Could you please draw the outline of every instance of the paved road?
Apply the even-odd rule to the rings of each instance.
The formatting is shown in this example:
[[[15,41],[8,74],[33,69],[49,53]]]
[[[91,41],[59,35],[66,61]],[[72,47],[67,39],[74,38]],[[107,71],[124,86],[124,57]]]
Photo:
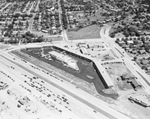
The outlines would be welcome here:
[[[21,69],[21,72],[20,69],[18,73],[18,68],[15,64],[0,56],[0,60],[1,62],[0,66],[1,70],[5,72],[8,75],[14,80],[16,81],[12,84],[9,84],[10,87],[15,87],[15,88],[20,90],[24,92],[23,95],[24,95],[30,98],[31,99],[35,100],[36,104],[37,104],[37,103],[41,105],[44,109],[41,110],[45,112],[40,112],[43,114],[46,112],[50,114],[54,112],[49,111],[47,107],[46,109],[45,106],[40,102],[40,98],[34,98],[35,96],[38,97],[42,97],[42,99],[44,99],[49,102],[53,102],[54,105],[59,109],[63,110],[63,113],[60,113],[63,115],[56,114],[56,116],[62,116],[56,119],[66,119],[62,117],[66,116],[64,117],[68,116],[72,117],[74,119],[81,119],[81,118],[77,116],[61,105],[60,105],[53,100],[53,98],[49,99],[46,95],[44,95],[40,92],[35,89],[37,88],[32,88],[28,85],[25,83],[23,82],[25,81],[27,77],[25,77],[21,74],[24,73],[22,74],[27,74],[27,76],[32,77],[35,75],[31,74],[33,75],[29,75],[32,73],[26,73],[25,70]],[[27,88],[28,89],[29,89],[33,92],[31,93],[25,90],[21,90],[23,89],[19,86],[20,84]],[[28,119],[36,119],[30,116],[32,115],[27,115],[27,114],[24,116],[29,116]],[[17,109],[19,115],[20,110]],[[19,118],[22,119],[27,119],[27,117],[25,118]],[[11,68],[13,65],[14,69]],[[9,101],[11,102],[10,98]],[[11,106],[14,107],[14,106],[15,105]],[[44,115],[45,117],[46,115],[46,114]],[[50,87],[49,89],[51,90]],[[6,98],[5,95],[4,97]],[[17,71],[14,71],[15,70]],[[9,105],[10,107],[10,104]],[[15,106],[16,108],[16,105]]]
[[[101,37],[113,48],[116,54],[120,58],[125,62],[127,67],[128,67],[131,72],[132,70],[133,75],[139,78],[137,80],[144,86],[145,90],[149,95],[150,93],[150,88],[149,84],[150,84],[150,82],[149,78],[150,78],[135,62],[133,62],[131,57],[119,46],[117,46],[119,45],[115,43],[115,38],[110,38],[109,36],[109,32],[111,28],[111,26],[107,26],[107,25],[103,27],[100,32]],[[147,82],[149,82],[149,83],[147,83],[144,81],[147,80]],[[143,74],[140,74],[139,76],[140,71]],[[144,76],[144,80],[143,78]],[[142,78],[141,76],[142,75]]]
[[[65,29],[64,31],[63,29],[62,33],[64,42],[72,42],[68,40],[68,37]]]
[[[28,31],[32,31],[33,24],[35,15],[37,14],[35,13],[34,12],[32,18],[30,18],[29,23]]]
[[[94,109],[98,112],[102,114],[111,119],[120,119],[121,116],[121,119],[128,119],[130,118],[122,114],[117,111],[114,110],[107,106],[108,104],[103,101],[100,100],[96,98],[93,98],[93,96],[88,94],[85,92],[81,90],[74,88],[75,89],[71,88],[70,88],[67,86],[61,85],[59,81],[59,83],[55,83],[49,80],[43,75],[34,70],[28,69],[24,66],[22,66],[22,64],[17,63],[19,62],[14,62],[12,58],[6,54],[4,52],[3,57],[4,57],[8,60],[14,63],[15,64],[31,73],[36,75],[37,76],[38,76],[43,79],[49,83],[53,85],[59,89],[63,91],[69,95],[73,97],[83,103],[89,106]],[[68,90],[69,89],[71,90]]]
[[[26,71],[31,73],[33,76],[37,76],[42,79],[43,79],[49,84],[50,84],[60,90],[66,93],[66,90],[67,92],[67,94],[74,98],[76,100],[78,100],[78,98],[79,97],[70,95],[71,93],[69,91],[59,86],[49,80],[48,79],[49,76],[46,77],[48,78],[43,77],[41,73],[41,76],[38,72],[36,73],[30,70],[26,67],[12,61],[7,59],[8,58],[2,57],[4,56],[0,56],[1,57],[0,60],[0,61],[5,63],[1,63],[6,65],[8,65],[6,66],[11,67],[13,63],[13,67],[15,67],[15,69],[19,69],[15,66],[19,66],[21,69],[21,73],[22,71],[22,69]],[[83,103],[84,104],[79,104],[83,107],[79,108],[85,111],[86,109],[87,113],[90,113],[92,118],[93,116],[94,118],[95,119],[108,119],[107,117],[100,113],[98,115],[98,111],[97,113],[94,113],[92,109],[94,108],[90,109],[92,111],[89,111],[89,106],[87,104]],[[77,103],[81,103],[84,101],[81,101]],[[18,76],[18,78],[22,78],[20,77]],[[57,79],[52,79],[55,80]],[[26,74],[25,72],[24,74]],[[114,119],[113,117],[112,119]],[[19,76],[19,73],[18,74]],[[23,82],[23,79],[22,80]],[[83,108],[85,109],[82,109]]]
[[[4,12],[2,11],[7,7],[13,3],[8,3],[4,6],[6,7],[3,7],[0,11],[0,12]]]

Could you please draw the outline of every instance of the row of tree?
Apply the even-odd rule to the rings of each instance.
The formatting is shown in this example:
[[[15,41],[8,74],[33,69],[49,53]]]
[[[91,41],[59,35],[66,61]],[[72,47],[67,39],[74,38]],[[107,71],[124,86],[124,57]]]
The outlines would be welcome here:
[[[62,16],[63,28],[66,29],[68,28],[68,25],[66,13],[64,5],[64,0],[60,0],[60,3],[62,11]]]
[[[45,38],[43,36],[39,36],[39,37],[29,31],[27,32],[26,33],[21,35],[22,34],[18,33],[11,35],[9,39],[7,40],[6,41],[4,37],[2,37],[0,38],[0,42],[3,42],[13,44],[20,43],[18,42],[24,43],[28,43],[41,42],[45,41]]]

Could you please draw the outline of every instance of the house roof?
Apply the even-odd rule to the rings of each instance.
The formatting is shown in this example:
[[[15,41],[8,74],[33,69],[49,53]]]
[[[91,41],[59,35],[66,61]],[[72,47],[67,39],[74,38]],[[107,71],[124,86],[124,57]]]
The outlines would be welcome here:
[[[131,73],[127,73],[120,76],[125,79],[129,78],[133,78],[136,77],[131,74]]]

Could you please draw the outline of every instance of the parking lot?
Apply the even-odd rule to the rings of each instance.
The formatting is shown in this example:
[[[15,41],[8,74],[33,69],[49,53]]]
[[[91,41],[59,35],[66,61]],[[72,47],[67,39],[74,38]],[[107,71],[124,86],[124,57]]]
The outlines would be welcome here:
[[[94,84],[96,89],[98,93],[106,96],[114,97],[114,95],[112,94],[108,95],[103,92],[102,90],[106,88],[105,87],[102,82],[100,78],[96,72],[92,64],[92,62],[89,62],[77,57],[76,57],[72,55],[68,55],[70,56],[74,59],[77,60],[77,64],[80,70],[80,72],[75,71],[75,70],[65,66],[61,63],[57,61],[51,60],[49,60],[41,56],[42,49],[40,48],[29,48],[25,50],[23,50],[21,51],[29,55],[30,56],[32,56],[41,60],[51,65],[55,66],[55,67],[65,71],[66,72],[71,74],[77,77],[82,79],[87,82],[91,84],[93,83]],[[52,47],[44,47],[44,55],[47,55],[49,51],[55,50],[57,50]]]

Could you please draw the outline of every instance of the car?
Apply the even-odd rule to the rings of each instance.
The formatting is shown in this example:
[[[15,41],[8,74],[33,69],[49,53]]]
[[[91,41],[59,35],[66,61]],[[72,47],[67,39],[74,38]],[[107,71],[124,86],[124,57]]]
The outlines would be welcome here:
[[[48,31],[46,30],[40,30],[44,33],[48,33]]]

